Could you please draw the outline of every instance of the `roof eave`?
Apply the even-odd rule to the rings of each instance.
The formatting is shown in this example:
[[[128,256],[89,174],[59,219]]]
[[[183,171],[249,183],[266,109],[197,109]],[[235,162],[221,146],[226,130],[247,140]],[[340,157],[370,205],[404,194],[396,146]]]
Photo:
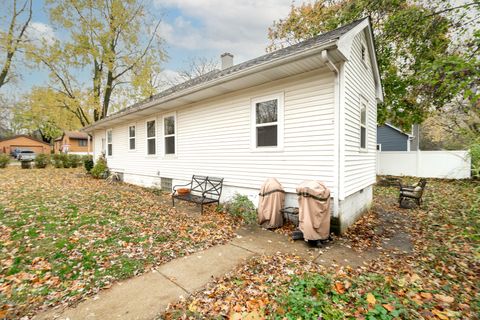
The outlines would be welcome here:
[[[136,107],[125,110],[125,112],[120,112],[98,121],[81,129],[81,131],[89,133],[93,131],[100,126],[105,125],[112,121],[142,110],[145,110],[154,106],[198,92],[215,86],[247,76],[254,73],[261,72],[292,61],[314,55],[324,50],[337,48],[338,39],[334,39],[330,41],[293,54],[275,59],[270,61],[266,61],[257,65],[252,66],[231,74],[191,87],[161,98],[148,101]]]

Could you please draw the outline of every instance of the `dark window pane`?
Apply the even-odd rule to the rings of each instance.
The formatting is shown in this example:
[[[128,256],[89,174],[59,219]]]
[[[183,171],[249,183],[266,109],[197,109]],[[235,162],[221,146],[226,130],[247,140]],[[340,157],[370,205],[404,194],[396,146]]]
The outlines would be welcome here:
[[[175,137],[173,136],[171,137],[165,137],[165,154],[175,154]]]
[[[113,148],[112,144],[108,144],[108,156],[112,156]]]
[[[263,102],[257,103],[256,104],[256,123],[259,124],[265,123],[276,122],[277,120],[277,100],[271,100]]]
[[[147,124],[147,137],[155,137],[156,133],[155,125],[155,121],[148,121]]]
[[[112,142],[112,131],[108,131],[107,134],[107,142],[110,143]]]
[[[78,140],[78,145],[83,147],[87,146],[87,140]]]
[[[135,137],[135,126],[130,126],[129,129],[129,137]]]
[[[258,147],[267,146],[277,146],[277,127],[278,126],[275,125],[271,126],[257,127],[257,145]]]
[[[361,131],[360,144],[361,148],[366,148],[366,129],[365,127],[361,127]]]
[[[164,118],[164,134],[166,135],[175,134],[175,123],[174,116],[172,116]]]
[[[152,155],[152,154],[156,154],[156,139],[148,139],[147,142],[147,154]]]
[[[135,148],[135,140],[136,139],[133,138],[129,139],[129,146],[130,150],[136,149]]]

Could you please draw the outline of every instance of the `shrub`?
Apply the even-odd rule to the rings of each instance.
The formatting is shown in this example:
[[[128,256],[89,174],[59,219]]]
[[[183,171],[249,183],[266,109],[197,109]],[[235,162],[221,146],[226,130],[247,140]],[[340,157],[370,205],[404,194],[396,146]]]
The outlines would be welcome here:
[[[50,163],[50,159],[48,155],[46,154],[38,154],[35,158],[34,163],[35,161],[35,167],[38,168],[44,168]]]
[[[72,154],[68,154],[66,158],[70,168],[76,168],[80,165],[81,161],[81,157],[78,155]]]
[[[66,154],[62,154],[62,157],[61,157],[63,165],[63,168],[71,168],[72,166],[72,161],[71,163],[72,157],[71,159],[70,155]]]
[[[7,154],[2,154],[4,153],[0,154],[0,168],[7,168],[5,167],[9,164],[10,160],[10,156]]]
[[[257,216],[257,211],[255,206],[252,202],[248,197],[244,195],[236,194],[233,199],[223,204],[222,209],[231,215],[237,217],[241,217],[246,223],[250,224],[256,222]]]
[[[101,179],[105,179],[108,175],[108,168],[106,159],[104,157],[100,157],[95,164],[91,171],[91,173],[94,178]]]
[[[83,163],[84,167],[87,172],[91,172],[92,169],[94,165],[93,158],[91,155],[88,155],[83,157]]]
[[[477,142],[470,147],[471,163],[471,167],[472,177],[475,178],[480,179],[480,142]]]
[[[64,154],[54,154],[52,158],[53,158],[53,164],[55,168],[63,168],[64,166],[63,162]]]

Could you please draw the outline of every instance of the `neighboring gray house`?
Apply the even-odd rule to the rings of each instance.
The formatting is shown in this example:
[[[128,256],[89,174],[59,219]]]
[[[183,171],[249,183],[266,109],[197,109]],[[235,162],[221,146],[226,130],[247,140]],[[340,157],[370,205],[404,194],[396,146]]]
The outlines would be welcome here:
[[[386,123],[386,124],[377,127],[377,151],[416,151],[417,149],[416,145],[411,141],[415,138],[410,134],[406,133],[398,128],[390,124]]]

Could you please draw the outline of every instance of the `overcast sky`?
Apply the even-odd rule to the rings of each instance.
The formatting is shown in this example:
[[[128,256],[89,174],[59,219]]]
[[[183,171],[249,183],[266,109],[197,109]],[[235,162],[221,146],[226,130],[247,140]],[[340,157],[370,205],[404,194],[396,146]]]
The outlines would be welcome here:
[[[219,59],[220,53],[227,52],[234,54],[234,64],[238,63],[263,54],[268,44],[268,27],[272,25],[273,21],[284,17],[288,14],[292,0],[244,0],[240,1],[230,0],[152,0],[151,13],[161,21],[160,33],[166,41],[165,46],[169,59],[164,65],[165,72],[169,74],[182,67],[192,57],[205,57]],[[34,0],[34,11],[30,33],[37,37],[51,38],[64,36],[63,30],[54,30],[49,23],[47,13],[44,8],[43,0]],[[34,85],[44,85],[48,79],[48,72],[44,71],[21,68],[22,78],[16,85],[14,91],[27,90]]]

